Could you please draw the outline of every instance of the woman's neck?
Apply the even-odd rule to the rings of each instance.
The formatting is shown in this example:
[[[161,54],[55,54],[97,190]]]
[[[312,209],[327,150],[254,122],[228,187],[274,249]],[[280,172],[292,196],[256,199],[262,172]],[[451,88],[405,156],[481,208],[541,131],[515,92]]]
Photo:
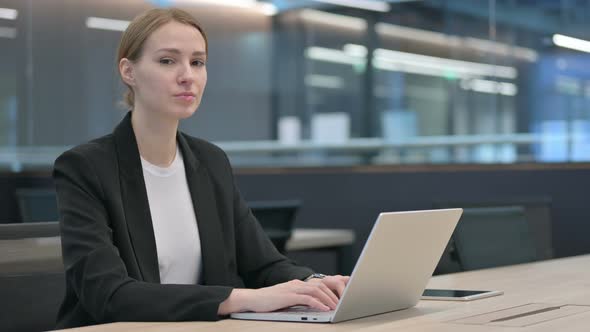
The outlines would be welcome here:
[[[162,167],[167,167],[173,162],[176,152],[176,135],[178,127],[178,120],[170,117],[159,116],[156,112],[135,108],[132,115],[131,122],[138,146],[140,155],[146,160],[152,164]]]

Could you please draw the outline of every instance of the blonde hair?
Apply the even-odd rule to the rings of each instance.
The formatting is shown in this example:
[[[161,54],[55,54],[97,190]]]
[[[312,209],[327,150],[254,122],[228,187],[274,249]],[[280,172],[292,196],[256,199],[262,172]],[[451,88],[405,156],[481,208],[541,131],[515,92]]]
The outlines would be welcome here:
[[[144,45],[148,37],[156,30],[160,27],[172,21],[174,21],[195,27],[201,34],[205,41],[206,52],[208,52],[208,44],[206,35],[202,27],[195,18],[188,13],[182,10],[174,8],[160,9],[162,8],[155,8],[147,11],[134,18],[125,31],[122,36],[118,47],[117,56],[117,66],[122,58],[126,58],[132,62],[136,61],[141,57]],[[134,104],[134,93],[132,89],[129,85],[125,84],[127,86],[127,90],[124,95],[124,102],[128,107],[133,108]]]

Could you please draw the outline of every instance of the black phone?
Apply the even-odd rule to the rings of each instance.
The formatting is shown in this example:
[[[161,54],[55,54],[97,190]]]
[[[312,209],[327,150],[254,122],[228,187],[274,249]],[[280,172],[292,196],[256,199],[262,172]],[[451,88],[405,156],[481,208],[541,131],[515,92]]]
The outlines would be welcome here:
[[[494,296],[501,295],[504,293],[501,291],[495,291],[473,290],[464,290],[442,289],[425,289],[422,296],[422,300],[439,300],[462,301],[467,301]]]

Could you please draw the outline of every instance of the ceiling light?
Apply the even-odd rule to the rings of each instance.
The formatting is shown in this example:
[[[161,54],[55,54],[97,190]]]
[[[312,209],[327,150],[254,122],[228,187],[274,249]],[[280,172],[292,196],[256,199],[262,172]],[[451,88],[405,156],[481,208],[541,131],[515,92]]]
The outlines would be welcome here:
[[[112,19],[96,17],[87,17],[86,21],[86,25],[88,28],[105,30],[116,31],[125,31],[127,27],[130,23],[130,21]]]
[[[575,50],[590,53],[590,41],[585,40],[567,36],[559,34],[554,34],[552,39],[554,44],[558,46]]]
[[[229,6],[247,8],[251,8],[257,4],[257,0],[173,0],[174,5],[216,5]]]
[[[225,6],[236,7],[250,9],[254,9],[259,11],[265,15],[270,16],[277,14],[278,10],[274,4],[267,2],[263,3],[255,0],[173,0],[173,5],[202,5]]]
[[[492,94],[500,94],[510,96],[515,96],[518,91],[516,84],[505,82],[500,82],[488,80],[480,79],[472,79],[470,80],[465,80],[461,81],[460,85],[462,89],[467,90],[471,90],[476,92]]]
[[[274,4],[270,3],[260,3],[258,6],[262,13],[268,16],[273,16],[277,14],[278,13],[278,9]]]
[[[366,64],[366,59],[350,55],[341,50],[328,48],[318,47],[309,47],[306,49],[305,56],[310,59],[327,62],[354,65],[362,65]]]
[[[349,7],[381,12],[387,12],[390,10],[390,6],[387,2],[383,1],[369,0],[314,0],[312,1],[331,4]]]
[[[402,66],[430,68],[434,70],[444,71],[448,71],[459,74],[469,75],[490,76],[510,79],[514,79],[518,76],[516,68],[512,67],[495,65],[436,57],[390,50],[384,49],[376,49],[374,55],[376,60],[394,63]]]
[[[366,57],[368,52],[367,48],[366,47],[362,45],[352,44],[345,44],[343,47],[343,51],[348,54],[352,56],[361,57]]]
[[[486,76],[496,77],[508,79],[515,79],[518,74],[516,68],[512,67],[450,59],[396,51],[384,49],[376,49],[374,53],[374,59],[373,64],[375,68],[390,71],[397,71],[415,74],[442,77],[457,77],[468,78]],[[354,65],[362,65],[366,64],[366,58],[367,50],[365,46],[354,44],[346,44],[343,48],[343,50],[319,47],[310,47],[306,49],[306,57],[313,60],[336,63]]]
[[[0,8],[0,19],[12,20],[16,20],[16,19],[18,16],[18,11],[14,9],[6,8]]]
[[[350,16],[335,14],[309,9],[304,9],[299,13],[300,18],[304,21],[317,24],[322,24],[334,26],[342,28],[351,29],[356,30],[363,31],[367,29],[367,21],[361,18]]]
[[[325,75],[310,74],[305,77],[305,85],[311,87],[319,88],[336,89],[342,89],[344,86],[344,82],[343,78],[337,76]]]

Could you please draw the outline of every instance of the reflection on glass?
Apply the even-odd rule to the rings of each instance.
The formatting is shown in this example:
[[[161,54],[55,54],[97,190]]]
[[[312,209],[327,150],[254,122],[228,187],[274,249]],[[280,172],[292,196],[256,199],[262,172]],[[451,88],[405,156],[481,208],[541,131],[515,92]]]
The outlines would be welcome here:
[[[121,87],[113,60],[120,34],[134,16],[149,6],[172,4],[184,8],[202,20],[212,39],[208,69],[210,82],[200,115],[183,123],[183,131],[215,141],[229,153],[236,165],[281,166],[420,163],[584,162],[590,160],[590,36],[587,22],[575,12],[590,6],[590,1],[529,4],[511,1],[444,2],[426,1],[391,3],[365,1],[388,8],[357,8],[360,2],[322,1],[300,2],[270,1],[136,1],[115,5],[95,0],[64,4],[54,2],[7,0],[0,7],[0,166],[14,170],[28,167],[47,168],[63,149],[109,132],[125,111],[117,108]]]

